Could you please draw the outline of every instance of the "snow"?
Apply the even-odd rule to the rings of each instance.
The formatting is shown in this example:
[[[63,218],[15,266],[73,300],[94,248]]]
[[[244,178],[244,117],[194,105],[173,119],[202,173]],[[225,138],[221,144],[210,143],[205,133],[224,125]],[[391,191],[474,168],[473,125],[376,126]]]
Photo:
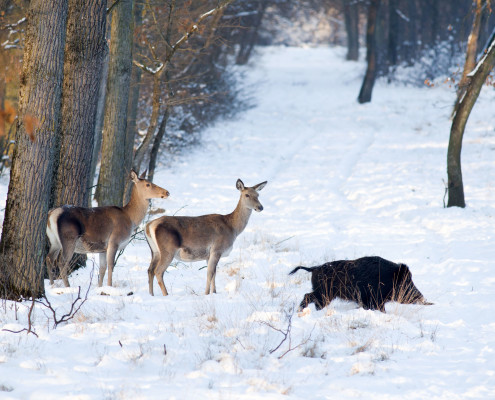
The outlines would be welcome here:
[[[232,212],[239,196],[234,184],[239,177],[249,186],[269,180],[259,196],[265,210],[253,214],[246,229],[237,240],[229,257],[221,259],[216,279],[218,294],[205,296],[206,263],[173,263],[164,275],[169,297],[148,295],[147,270],[151,256],[145,241],[133,240],[116,264],[113,288],[96,288],[96,267],[88,299],[74,319],[53,329],[52,315],[40,305],[35,308],[33,322],[35,334],[0,332],[0,399],[358,399],[495,399],[495,287],[494,240],[495,190],[493,88],[484,88],[467,125],[462,156],[467,209],[443,208],[449,116],[456,93],[440,83],[433,88],[413,88],[377,82],[371,104],[359,105],[356,100],[365,64],[344,61],[344,48],[263,48],[253,68],[247,68],[246,84],[256,105],[234,120],[220,122],[203,133],[204,144],[155,174],[155,182],[171,191],[171,198],[154,202],[157,207],[167,207],[166,214],[191,215]],[[350,302],[336,300],[320,312],[311,307],[298,314],[294,310],[310,287],[309,275],[303,270],[289,277],[288,272],[298,265],[314,265],[330,260],[355,258],[366,255],[377,255],[409,265],[415,284],[434,306],[386,304],[387,313],[365,310]],[[77,296],[77,285],[85,294],[92,270],[91,266],[70,276],[71,288],[46,283],[48,297],[61,315]],[[0,302],[0,329],[26,329],[29,302],[19,304]],[[6,200],[7,178],[1,180],[1,201]]]

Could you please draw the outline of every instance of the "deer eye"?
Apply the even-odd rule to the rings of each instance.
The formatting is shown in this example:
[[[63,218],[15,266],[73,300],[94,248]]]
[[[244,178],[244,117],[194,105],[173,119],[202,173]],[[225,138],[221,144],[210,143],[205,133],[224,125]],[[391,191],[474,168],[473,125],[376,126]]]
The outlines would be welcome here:
[[[145,185],[148,187],[150,187],[150,184],[148,183]]]
[[[249,198],[250,197],[249,194],[245,194],[245,197]]]

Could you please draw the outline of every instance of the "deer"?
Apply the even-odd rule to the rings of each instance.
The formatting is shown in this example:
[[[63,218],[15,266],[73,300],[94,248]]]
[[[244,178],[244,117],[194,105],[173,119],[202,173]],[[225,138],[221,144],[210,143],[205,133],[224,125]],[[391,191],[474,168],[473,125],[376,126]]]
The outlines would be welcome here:
[[[247,225],[253,209],[259,213],[264,209],[258,198],[258,192],[266,186],[267,180],[252,187],[246,187],[239,178],[236,183],[236,187],[240,192],[240,198],[234,211],[228,215],[210,214],[199,216],[163,216],[147,223],[145,227],[145,235],[153,256],[148,271],[149,292],[153,296],[153,289],[154,277],[156,277],[164,297],[168,295],[163,279],[164,273],[174,258],[180,261],[189,262],[207,260],[207,277],[205,295],[216,292],[215,280],[217,265],[220,259],[229,255],[236,239],[243,231]]]
[[[69,264],[73,254],[99,253],[99,288],[102,284],[108,264],[108,286],[112,286],[112,275],[117,252],[124,249],[130,240],[134,231],[141,223],[146,215],[150,200],[154,198],[167,198],[171,194],[166,190],[145,179],[146,171],[139,177],[136,172],[132,170],[129,175],[133,183],[130,200],[125,206],[80,207],[71,205],[65,205],[49,210],[46,231],[50,245],[46,260],[50,284],[54,285],[54,270],[57,259],[61,252],[60,269],[60,274],[65,286],[69,288],[68,272]]]

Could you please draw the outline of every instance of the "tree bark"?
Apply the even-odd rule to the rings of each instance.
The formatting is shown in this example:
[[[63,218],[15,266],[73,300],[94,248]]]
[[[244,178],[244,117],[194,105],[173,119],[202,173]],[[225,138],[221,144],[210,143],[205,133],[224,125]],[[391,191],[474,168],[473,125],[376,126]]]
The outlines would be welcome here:
[[[91,165],[93,154],[95,127],[99,92],[106,46],[105,34],[106,20],[106,0],[69,0],[69,10],[68,14],[64,64],[64,75],[62,101],[61,139],[59,165],[57,170],[53,206],[68,204],[79,206],[87,206],[90,191]]]
[[[345,25],[347,36],[347,52],[346,59],[348,60],[357,61],[359,57],[359,17],[357,1],[355,0],[343,0],[344,10],[344,15]]]
[[[39,297],[44,293],[43,272],[47,216],[53,184],[53,171],[57,157],[61,99],[62,89],[64,48],[68,5],[67,0],[32,0],[29,7],[21,80],[16,140],[0,248],[0,277],[4,298]]]
[[[133,12],[133,0],[120,0],[112,11],[111,34],[109,62],[109,70],[107,84],[103,135],[102,140],[101,163],[96,196],[99,205],[122,205],[125,185],[126,172],[122,164],[125,157],[125,144],[127,117],[127,112],[132,64]]]
[[[471,76],[467,76],[470,80],[463,97],[460,101],[457,111],[454,116],[451,129],[447,157],[448,191],[448,202],[447,207],[457,206],[458,207],[465,207],[465,202],[462,177],[461,162],[461,157],[462,141],[466,124],[472,109],[478,97],[482,87],[485,82],[488,75],[495,65],[495,30],[483,57],[478,63]]]
[[[358,102],[362,104],[371,101],[371,97],[376,75],[377,60],[376,39],[376,26],[379,4],[380,6],[380,0],[371,0],[368,11],[367,32],[366,36],[367,50],[367,68],[363,83],[358,98]]]

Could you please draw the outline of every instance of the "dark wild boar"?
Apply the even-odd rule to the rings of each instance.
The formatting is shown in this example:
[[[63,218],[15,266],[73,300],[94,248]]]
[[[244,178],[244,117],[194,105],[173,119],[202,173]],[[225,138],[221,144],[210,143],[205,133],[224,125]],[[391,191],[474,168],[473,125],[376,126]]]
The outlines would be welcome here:
[[[354,260],[339,260],[326,263],[320,266],[308,267],[298,266],[289,273],[293,274],[300,269],[312,272],[311,278],[313,291],[305,295],[299,307],[300,311],[311,303],[315,303],[316,310],[320,310],[337,297],[346,300],[355,301],[365,309],[378,310],[385,312],[385,301],[395,301],[405,304],[419,304],[430,305],[413,283],[411,272],[406,264],[398,264],[376,256],[364,257]]]

